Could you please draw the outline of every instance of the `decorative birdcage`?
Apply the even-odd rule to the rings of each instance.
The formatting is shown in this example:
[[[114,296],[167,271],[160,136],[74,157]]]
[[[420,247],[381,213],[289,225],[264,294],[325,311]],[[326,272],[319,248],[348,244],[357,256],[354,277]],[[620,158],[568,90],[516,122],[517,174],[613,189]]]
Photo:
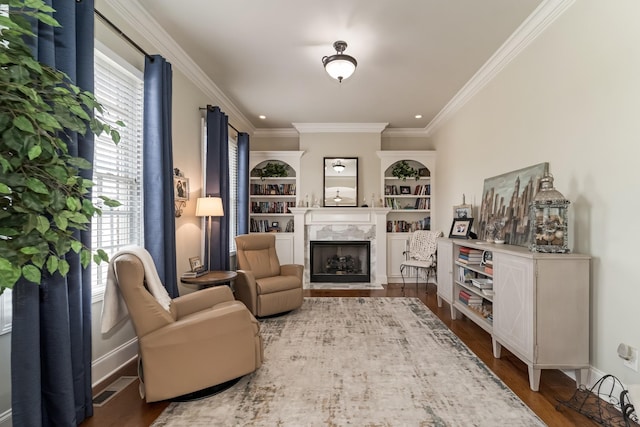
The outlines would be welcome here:
[[[530,227],[530,250],[534,252],[551,253],[566,253],[570,251],[568,247],[568,209],[570,202],[558,191],[553,186],[553,176],[547,172],[541,179],[541,188],[534,198],[530,205],[529,215]]]

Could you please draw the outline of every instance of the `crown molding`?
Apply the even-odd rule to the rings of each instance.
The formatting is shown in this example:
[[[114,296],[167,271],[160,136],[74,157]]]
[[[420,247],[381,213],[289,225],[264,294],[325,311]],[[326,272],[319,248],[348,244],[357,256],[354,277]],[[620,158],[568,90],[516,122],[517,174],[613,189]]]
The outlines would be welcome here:
[[[514,32],[503,44],[431,121],[425,128],[426,136],[430,136],[494,78],[498,73],[516,57],[549,26],[570,7],[574,4],[575,0],[544,0],[534,11]]]
[[[299,133],[375,133],[381,133],[388,125],[388,123],[291,123]]]
[[[251,136],[256,137],[262,137],[269,138],[267,137],[282,138],[295,138],[299,137],[298,131],[294,128],[257,128]]]
[[[229,117],[231,123],[237,128],[250,134],[254,132],[255,128],[236,106],[204,72],[181,47],[141,5],[137,0],[109,0],[109,6],[128,24],[133,28],[155,49],[159,52],[174,66],[178,69],[207,96],[212,98],[212,104],[216,102]]]
[[[394,137],[417,138],[424,138],[428,136],[425,128],[386,128],[382,133],[382,137]]]

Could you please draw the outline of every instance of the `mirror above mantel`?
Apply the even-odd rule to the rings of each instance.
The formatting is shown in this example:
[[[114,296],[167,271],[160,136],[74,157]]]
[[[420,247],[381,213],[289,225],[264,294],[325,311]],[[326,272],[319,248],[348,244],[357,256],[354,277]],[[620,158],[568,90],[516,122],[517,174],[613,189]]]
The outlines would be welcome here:
[[[324,157],[324,188],[323,207],[358,207],[358,157]]]

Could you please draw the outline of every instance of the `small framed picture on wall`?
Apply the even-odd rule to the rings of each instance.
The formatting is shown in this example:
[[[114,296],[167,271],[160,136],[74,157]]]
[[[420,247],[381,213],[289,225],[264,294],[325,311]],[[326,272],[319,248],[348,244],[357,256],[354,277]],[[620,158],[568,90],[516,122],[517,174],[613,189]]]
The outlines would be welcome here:
[[[176,201],[189,201],[189,179],[182,176],[174,176],[174,197]]]

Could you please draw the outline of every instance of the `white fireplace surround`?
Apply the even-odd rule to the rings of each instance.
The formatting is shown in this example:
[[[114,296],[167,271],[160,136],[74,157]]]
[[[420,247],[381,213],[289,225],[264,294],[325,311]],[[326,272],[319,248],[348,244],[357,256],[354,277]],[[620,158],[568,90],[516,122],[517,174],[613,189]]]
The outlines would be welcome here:
[[[391,208],[342,208],[338,207],[316,208],[299,207],[289,209],[294,215],[294,263],[305,265],[305,283],[309,284],[309,248],[311,240],[369,240],[371,244],[371,282],[380,285],[387,283],[387,260],[386,217]]]

